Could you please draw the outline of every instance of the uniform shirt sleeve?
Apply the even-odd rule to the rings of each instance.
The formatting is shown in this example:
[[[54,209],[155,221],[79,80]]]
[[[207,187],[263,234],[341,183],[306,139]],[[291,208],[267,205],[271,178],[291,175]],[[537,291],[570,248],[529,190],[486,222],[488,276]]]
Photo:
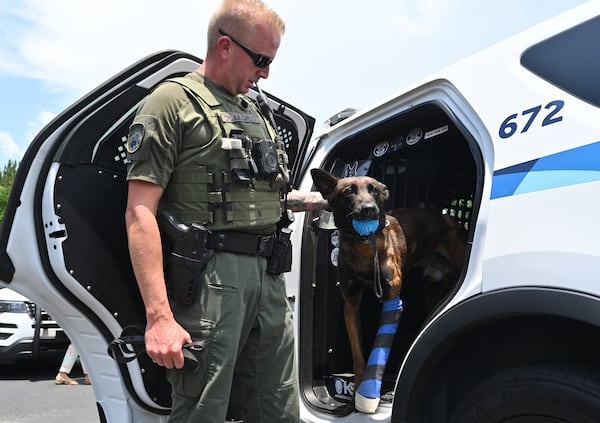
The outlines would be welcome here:
[[[126,146],[129,160],[127,180],[141,180],[159,185],[165,190],[176,163],[178,154],[180,150],[184,133],[183,123],[180,117],[181,110],[190,102],[181,85],[173,83],[163,83],[156,88],[145,100],[138,111],[130,127]]]

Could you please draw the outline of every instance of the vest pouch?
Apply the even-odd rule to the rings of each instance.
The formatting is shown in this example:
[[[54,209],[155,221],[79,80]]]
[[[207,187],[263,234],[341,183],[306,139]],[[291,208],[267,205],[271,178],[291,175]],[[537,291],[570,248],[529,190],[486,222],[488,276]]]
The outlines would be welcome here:
[[[229,151],[230,170],[232,178],[232,182],[239,183],[249,186],[253,185],[253,181],[252,179],[257,171],[256,166],[252,158],[247,149],[247,146],[253,142],[241,133],[243,131],[235,132],[232,130],[231,138],[222,138],[221,145],[221,149]]]
[[[278,174],[274,176],[271,182],[271,186],[274,190],[281,191],[285,188],[286,192],[290,181],[289,169],[288,164],[289,160],[286,152],[284,143],[280,140],[275,141],[275,149],[277,156],[278,170]]]

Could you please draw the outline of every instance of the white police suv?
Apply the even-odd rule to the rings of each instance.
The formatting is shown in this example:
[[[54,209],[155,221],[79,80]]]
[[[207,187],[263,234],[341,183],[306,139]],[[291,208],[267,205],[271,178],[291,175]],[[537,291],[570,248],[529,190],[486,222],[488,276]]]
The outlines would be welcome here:
[[[600,46],[600,1],[591,1],[451,66],[387,100],[359,112],[313,136],[313,119],[272,96],[269,101],[293,161],[294,188],[312,190],[311,168],[323,168],[338,176],[368,174],[389,185],[391,207],[427,208],[454,216],[467,231],[466,256],[458,278],[438,288],[437,296],[425,295],[420,274],[406,274],[402,295],[404,310],[383,376],[381,404],[373,414],[358,413],[353,408],[352,362],[343,319],[336,267],[337,232],[327,211],[298,213],[292,226],[294,251],[292,272],[286,274],[287,290],[295,314],[302,421],[307,422],[453,422],[600,422]],[[182,52],[165,51],[143,59],[82,98],[48,125],[35,137],[19,168],[0,235],[0,281],[42,305],[66,331],[89,368],[102,422],[162,422],[170,410],[170,392],[162,368],[154,366],[145,354],[124,365],[107,356],[107,346],[127,325],[144,324],[143,307],[128,258],[123,215],[126,197],[124,141],[137,106],[160,80],[194,70],[201,60]],[[364,350],[370,350],[382,306],[367,294],[362,305]],[[241,399],[234,386],[229,419],[240,419]]]
[[[0,364],[7,364],[22,360],[28,360],[51,357],[61,357],[65,352],[69,341],[61,327],[49,316],[47,312],[24,296],[8,288],[0,288]]]

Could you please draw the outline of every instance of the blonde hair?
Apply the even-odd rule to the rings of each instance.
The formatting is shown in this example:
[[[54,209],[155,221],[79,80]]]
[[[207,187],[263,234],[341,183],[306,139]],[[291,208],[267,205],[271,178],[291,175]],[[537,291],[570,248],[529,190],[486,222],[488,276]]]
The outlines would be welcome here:
[[[219,28],[231,35],[241,38],[253,32],[258,24],[265,24],[282,36],[285,31],[285,24],[279,15],[272,9],[260,0],[223,0],[213,14],[209,22],[207,35],[208,49],[212,49],[220,36]]]

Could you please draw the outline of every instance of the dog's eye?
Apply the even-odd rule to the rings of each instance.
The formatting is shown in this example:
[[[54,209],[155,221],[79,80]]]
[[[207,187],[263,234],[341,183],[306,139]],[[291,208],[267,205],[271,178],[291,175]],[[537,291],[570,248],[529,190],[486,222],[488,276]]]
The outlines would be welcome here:
[[[379,193],[379,189],[375,185],[369,184],[368,187],[369,192],[373,194],[377,194]]]
[[[356,192],[356,187],[353,185],[348,185],[343,191],[344,195],[349,196],[354,195]]]

